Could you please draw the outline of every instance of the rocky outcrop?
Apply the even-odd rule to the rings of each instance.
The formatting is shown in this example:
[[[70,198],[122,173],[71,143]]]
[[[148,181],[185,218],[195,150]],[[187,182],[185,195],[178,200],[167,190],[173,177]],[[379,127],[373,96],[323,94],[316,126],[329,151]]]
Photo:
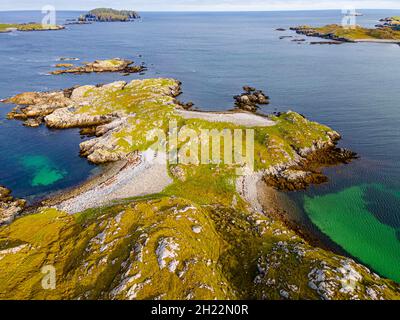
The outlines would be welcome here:
[[[129,112],[124,103],[124,95],[130,99],[140,99],[140,103],[157,103],[164,104],[166,99],[178,109],[179,105],[174,105],[175,97],[180,94],[180,82],[169,79],[151,79],[142,81],[136,80],[129,83],[118,81],[104,85],[92,86],[79,86],[55,92],[29,92],[20,94],[8,99],[2,100],[3,103],[18,104],[8,115],[9,119],[25,120],[24,125],[34,127],[38,126],[43,122],[50,128],[64,129],[69,128],[89,128],[91,133],[98,137],[81,143],[81,155],[87,157],[92,163],[99,163],[112,162],[128,158],[132,151],[121,148],[118,132],[135,130],[132,120],[136,115]],[[118,92],[122,97],[117,97]],[[109,100],[105,100],[107,96]]]
[[[396,16],[398,17],[388,17],[380,19],[379,21],[383,23],[379,24],[378,24],[374,27],[381,28],[387,28],[387,27],[391,28],[395,30],[400,30],[400,16]]]
[[[118,113],[112,113],[105,115],[97,115],[83,114],[75,113],[76,109],[72,106],[68,108],[63,108],[56,110],[45,118],[46,125],[51,128],[58,128],[58,129],[91,127],[100,125],[111,122],[118,117]]]
[[[260,106],[258,105],[264,105],[269,104],[269,97],[265,95],[262,91],[249,86],[244,86],[243,88],[244,92],[240,95],[236,96],[234,96],[235,102],[235,108],[243,110],[252,112],[256,112],[259,108]]]
[[[338,41],[313,41],[309,43],[312,45],[339,45],[343,43],[344,42]]]
[[[71,57],[61,57],[57,60],[60,61],[79,61],[79,58]]]
[[[74,66],[73,64],[69,63],[59,63],[54,66],[57,68],[70,68]]]
[[[313,248],[305,243],[297,243],[290,241],[280,241],[275,243],[269,254],[259,257],[257,265],[258,273],[254,280],[257,289],[263,299],[278,299],[283,300],[300,299],[313,299],[317,298],[321,300],[381,300],[390,298],[388,291],[398,286],[392,283],[385,283],[385,281],[365,267],[348,258],[330,255],[318,248]],[[297,270],[297,276],[292,276],[291,267],[294,260],[303,267]],[[280,273],[287,274],[285,278],[276,275],[278,269]],[[298,273],[303,274],[300,278]]]
[[[12,111],[7,114],[7,119],[12,119],[23,120],[25,126],[36,127],[42,123],[44,117],[52,113],[59,108],[63,108],[71,104],[71,101],[63,90],[58,92],[47,92],[43,93],[39,92],[28,92],[17,95],[9,99],[1,100],[1,102],[11,104],[18,104]]]
[[[93,73],[97,73],[118,72],[126,74],[142,72],[147,69],[143,66],[139,66],[133,65],[134,62],[130,60],[115,58],[116,59],[102,60],[97,60],[93,62],[86,63],[82,66],[73,66],[69,67],[65,65],[66,69],[56,70],[50,73],[54,75],[65,74],[74,74]]]
[[[17,215],[21,213],[24,208],[26,204],[26,201],[21,199],[14,199],[11,194],[10,190],[0,185],[0,225],[5,224],[12,222]]]
[[[327,182],[328,178],[320,171],[324,167],[342,164],[346,164],[357,158],[357,154],[346,149],[335,147],[341,136],[335,131],[327,133],[327,139],[324,141],[318,141],[308,148],[298,150],[294,149],[295,155],[294,160],[285,164],[273,166],[265,171],[264,180],[267,184],[279,190],[286,191],[304,190],[312,184],[321,184]]]

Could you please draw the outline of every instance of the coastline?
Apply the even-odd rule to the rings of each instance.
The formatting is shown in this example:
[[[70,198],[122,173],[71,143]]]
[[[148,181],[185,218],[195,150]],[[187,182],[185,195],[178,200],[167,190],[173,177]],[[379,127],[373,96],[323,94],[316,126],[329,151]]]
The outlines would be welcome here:
[[[374,274],[368,269],[352,260],[315,245],[285,220],[276,209],[282,209],[282,201],[271,187],[282,188],[303,188],[320,180],[319,166],[350,161],[355,154],[335,147],[341,135],[328,127],[312,121],[293,111],[262,116],[245,112],[206,112],[184,111],[175,98],[180,92],[180,82],[173,79],[146,79],[127,82],[120,81],[98,86],[81,86],[65,91],[24,93],[3,101],[23,105],[13,113],[23,120],[40,118],[47,126],[60,129],[74,127],[95,127],[93,138],[80,143],[81,155],[96,164],[113,163],[106,166],[101,174],[90,179],[78,187],[45,200],[40,206],[0,230],[0,234],[11,231],[15,239],[22,239],[26,245],[17,247],[11,242],[0,253],[0,265],[14,259],[26,259],[34,254],[46,259],[48,246],[66,248],[51,257],[60,270],[68,270],[68,274],[53,293],[53,297],[72,298],[134,299],[158,297],[168,299],[238,299],[242,298],[264,299],[312,298],[319,299],[354,299],[360,296],[370,299],[395,295],[397,288],[395,284]],[[149,151],[148,131],[157,128],[169,133],[171,119],[196,134],[203,129],[253,129],[255,133],[255,171],[245,171],[238,179],[236,169],[247,167],[241,163],[235,166],[223,164],[167,164],[165,153]],[[360,286],[347,291],[339,291],[341,283],[354,274]],[[8,273],[19,272],[10,268],[0,279],[0,291],[16,284],[9,281]],[[101,280],[99,290],[89,290],[79,284],[83,273],[89,275],[85,280],[91,289],[96,278]],[[27,235],[24,230],[36,228],[47,235],[36,239],[35,231]],[[35,273],[36,261],[25,266],[29,273]],[[32,293],[29,288],[17,292],[22,298]],[[178,286],[178,291],[167,290],[172,282]],[[269,265],[276,262],[283,268],[269,269]],[[35,277],[30,277],[35,286]]]

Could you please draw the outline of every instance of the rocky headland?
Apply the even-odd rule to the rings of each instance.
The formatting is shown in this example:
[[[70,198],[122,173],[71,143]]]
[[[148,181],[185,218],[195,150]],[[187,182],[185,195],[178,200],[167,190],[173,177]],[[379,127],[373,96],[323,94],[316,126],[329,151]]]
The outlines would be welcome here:
[[[20,105],[18,111],[13,111],[10,118],[23,119],[40,119],[51,128],[92,127],[95,137],[80,144],[81,155],[98,164],[108,164],[108,170],[79,188],[47,200],[0,230],[0,299],[283,299],[400,299],[400,285],[377,275],[353,260],[312,245],[275,214],[272,207],[264,202],[265,190],[298,188],[308,183],[320,182],[304,177],[317,172],[317,167],[350,161],[355,154],[335,147],[340,135],[328,127],[311,121],[296,112],[290,111],[266,117],[245,111],[217,113],[188,111],[175,102],[181,91],[179,81],[172,79],[147,79],[128,82],[120,81],[98,86],[80,86],[60,91],[24,93],[2,101]],[[169,137],[175,134],[170,128],[171,120],[177,124],[178,129],[200,134],[201,130],[254,129],[254,171],[248,170],[244,164],[227,164],[220,162],[181,164],[168,162],[165,150],[151,148],[155,141],[148,141],[148,132],[156,128]],[[57,285],[55,290],[41,290],[41,265],[53,264],[57,271]],[[177,152],[186,152],[184,140],[178,140]],[[236,174],[238,168],[244,169],[241,175]]]
[[[75,66],[72,64],[64,64],[66,63],[56,65],[57,68],[64,68],[62,69],[53,71],[50,73],[54,75],[65,74],[73,74],[94,73],[119,72],[124,74],[137,73],[145,71],[147,69],[141,65],[140,66],[134,65],[134,62],[126,59],[115,58],[113,59],[101,60],[97,60],[93,62],[84,63],[84,66]]]

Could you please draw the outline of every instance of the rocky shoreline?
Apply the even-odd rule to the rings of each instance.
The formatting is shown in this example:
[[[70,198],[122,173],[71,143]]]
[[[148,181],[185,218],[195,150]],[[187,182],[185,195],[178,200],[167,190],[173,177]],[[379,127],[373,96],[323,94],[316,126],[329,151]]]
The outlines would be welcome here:
[[[297,27],[291,27],[290,30],[294,31],[298,34],[304,35],[308,37],[316,37],[325,39],[329,40],[333,40],[333,41],[327,43],[335,44],[339,44],[345,42],[352,42],[354,43],[356,41],[347,38],[338,36],[333,33],[329,33],[321,32],[317,31],[315,28],[307,26],[301,26]],[[321,43],[320,41],[319,44]]]
[[[328,182],[328,178],[322,173],[321,169],[326,167],[346,164],[359,157],[355,153],[346,149],[336,147],[336,143],[340,138],[335,136],[334,139],[325,145],[305,154],[303,153],[300,154],[297,162],[287,167],[282,167],[274,168],[268,172],[264,177],[264,181],[270,186],[282,191],[290,191],[305,190],[311,185],[320,184]]]

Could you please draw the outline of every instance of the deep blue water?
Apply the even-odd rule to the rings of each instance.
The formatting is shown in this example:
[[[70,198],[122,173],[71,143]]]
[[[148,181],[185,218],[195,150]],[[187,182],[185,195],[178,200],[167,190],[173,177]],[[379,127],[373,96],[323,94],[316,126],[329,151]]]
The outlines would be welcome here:
[[[132,23],[101,23],[89,25],[71,25],[65,31],[0,34],[0,97],[6,97],[25,91],[58,89],[80,84],[91,84],[145,77],[173,77],[182,81],[184,93],[180,100],[192,101],[201,109],[224,110],[233,106],[232,96],[240,92],[243,85],[248,84],[264,90],[272,99],[272,104],[264,108],[265,112],[291,109],[304,114],[309,118],[331,126],[343,135],[342,145],[355,151],[362,157],[350,165],[325,170],[331,179],[329,184],[312,188],[306,192],[300,192],[290,195],[299,205],[298,221],[317,233],[324,228],[313,226],[303,208],[304,195],[311,197],[334,193],[352,186],[378,184],[392,190],[400,190],[400,114],[399,110],[400,92],[400,46],[393,44],[345,44],[338,46],[317,46],[293,43],[290,39],[280,40],[278,36],[294,34],[290,32],[275,32],[278,27],[286,28],[303,24],[318,25],[341,22],[341,11],[307,11],[301,12],[218,13],[142,13],[143,20]],[[86,179],[94,168],[84,159],[78,157],[80,137],[77,130],[50,131],[45,128],[36,129],[24,128],[18,121],[5,121],[5,116],[12,106],[2,105],[0,109],[0,145],[2,149],[0,156],[0,183],[12,188],[16,196],[36,198],[50,191],[71,186]],[[145,62],[149,69],[144,76],[136,75],[126,77],[116,74],[49,76],[45,75],[61,56],[77,57],[84,61],[105,58],[119,57],[131,59],[138,63]],[[49,185],[33,185],[30,169],[21,165],[21,158],[27,155],[45,157],[61,174],[62,178]],[[397,228],[400,224],[398,210],[389,199],[376,190],[375,195],[369,194],[369,199],[375,199],[371,211],[386,224]],[[41,21],[40,12],[0,12],[0,22]],[[364,17],[357,17],[357,23],[371,27],[382,17],[400,15],[400,11],[367,10]],[[80,12],[58,12],[58,23],[79,16]]]

